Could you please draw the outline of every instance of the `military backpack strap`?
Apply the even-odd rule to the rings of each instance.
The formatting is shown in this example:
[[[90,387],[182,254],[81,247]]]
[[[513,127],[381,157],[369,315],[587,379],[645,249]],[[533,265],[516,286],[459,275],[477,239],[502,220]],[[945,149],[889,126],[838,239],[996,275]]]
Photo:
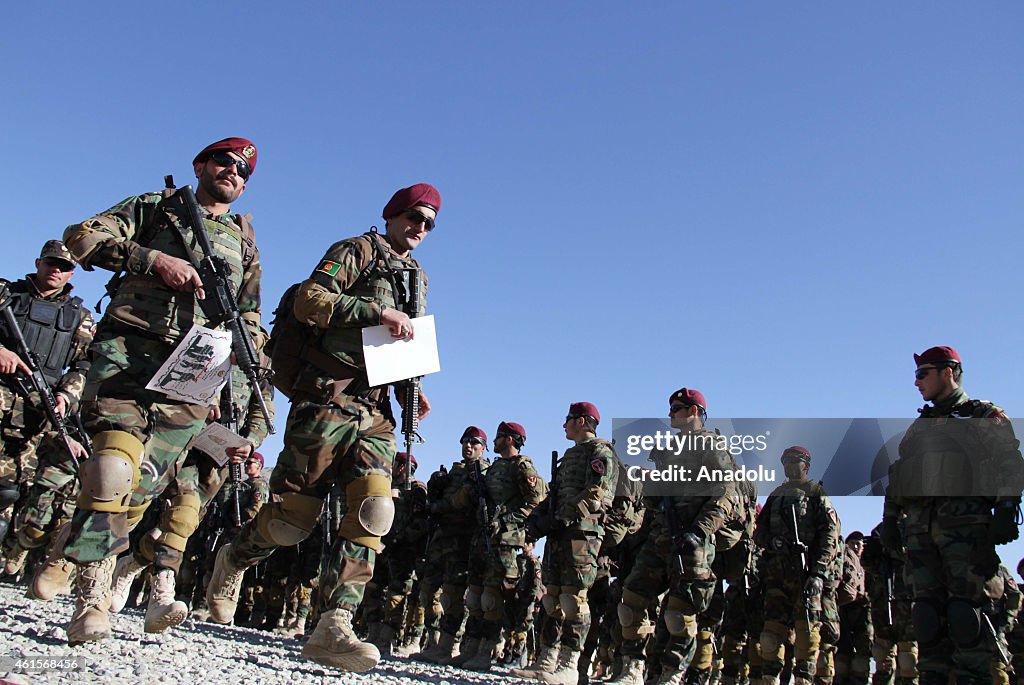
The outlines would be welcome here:
[[[235,214],[233,218],[242,229],[243,245],[243,253],[242,260],[245,267],[249,266],[255,258],[256,252],[256,239],[254,227],[252,225],[252,216],[250,212],[245,214]]]

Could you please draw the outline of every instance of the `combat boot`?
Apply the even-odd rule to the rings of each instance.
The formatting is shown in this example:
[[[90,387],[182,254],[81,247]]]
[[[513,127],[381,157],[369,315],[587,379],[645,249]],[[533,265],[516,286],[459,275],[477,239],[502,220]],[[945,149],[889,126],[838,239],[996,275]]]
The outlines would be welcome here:
[[[690,681],[686,679],[687,673],[677,668],[675,669],[665,670],[664,667],[656,682],[659,685],[682,685],[685,681],[686,685],[690,685]]]
[[[144,629],[146,633],[160,633],[168,628],[178,625],[184,621],[188,614],[188,607],[182,602],[175,600],[175,582],[174,571],[169,568],[162,568],[151,577],[151,590],[145,618]]]
[[[108,611],[112,572],[116,562],[115,557],[109,557],[103,560],[79,565],[75,586],[75,609],[70,623],[67,629],[67,637],[69,644],[73,645],[108,638],[111,634]]]
[[[454,635],[441,631],[436,642],[417,653],[412,655],[413,660],[430,663],[439,664],[443,661],[451,658],[454,653],[456,638]]]
[[[624,656],[622,670],[619,676],[613,680],[608,681],[608,685],[644,685],[644,680],[646,663],[642,657],[628,656]]]
[[[560,643],[551,646],[541,645],[536,655],[534,662],[525,668],[517,669],[511,669],[509,674],[515,677],[527,679],[535,679],[539,677],[539,673],[549,673],[555,670],[559,660]]]
[[[375,632],[374,639],[370,640],[378,649],[382,657],[388,657],[392,656],[394,640],[396,635],[396,631],[392,626],[385,624],[379,624]]]
[[[50,601],[60,594],[67,594],[71,591],[70,584],[71,577],[75,570],[75,564],[59,555],[55,557],[50,555],[31,581],[27,594],[31,598],[43,601]]]
[[[542,681],[551,685],[576,685],[579,678],[578,663],[582,653],[580,650],[563,647],[560,652],[556,668],[553,672],[539,672],[537,678]]]
[[[380,661],[380,652],[373,644],[360,641],[352,629],[352,612],[344,609],[335,609],[322,614],[314,631],[302,650],[302,656],[321,665],[329,666],[352,672],[364,672],[373,668]]]
[[[711,671],[709,670],[696,669],[691,666],[686,672],[683,681],[686,685],[706,685],[709,683],[711,676]]]
[[[450,657],[440,662],[441,665],[448,665],[458,667],[462,667],[464,663],[473,657],[477,653],[481,640],[479,636],[471,636],[469,637],[464,637],[459,646],[459,654]]]
[[[498,645],[498,641],[484,638],[480,641],[475,655],[463,664],[464,669],[479,672],[486,672],[491,669],[493,656]]]
[[[232,564],[228,555],[233,545],[229,543],[220,549],[216,558],[214,570],[206,592],[207,607],[210,612],[210,620],[215,623],[230,624],[234,617],[237,607],[243,577],[247,567]]]
[[[137,561],[132,553],[119,558],[114,568],[111,593],[110,612],[115,614],[120,612],[126,604],[133,584],[138,575],[149,565]]]
[[[15,576],[21,573],[24,568],[29,552],[30,551],[15,542],[12,548],[6,554],[3,572],[6,576]]]

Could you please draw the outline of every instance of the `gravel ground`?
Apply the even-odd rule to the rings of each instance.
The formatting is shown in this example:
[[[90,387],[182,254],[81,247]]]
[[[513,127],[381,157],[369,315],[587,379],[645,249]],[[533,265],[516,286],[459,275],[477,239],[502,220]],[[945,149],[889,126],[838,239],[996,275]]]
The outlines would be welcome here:
[[[484,675],[453,668],[422,664],[399,658],[385,660],[369,673],[357,674],[333,670],[301,659],[301,642],[256,630],[187,620],[184,624],[157,636],[143,632],[143,611],[132,608],[112,617],[113,638],[72,648],[66,644],[65,626],[72,612],[72,601],[66,596],[46,604],[24,598],[24,587],[0,584],[0,680],[22,684],[49,683],[94,683],[164,685],[185,685],[197,683],[244,685],[377,683],[392,684],[420,681],[442,685],[479,685],[487,683],[511,684],[523,681],[503,675],[504,670]],[[59,663],[40,663],[41,668],[30,670],[16,666],[17,659],[53,660]],[[67,670],[58,661],[78,661],[79,670]]]

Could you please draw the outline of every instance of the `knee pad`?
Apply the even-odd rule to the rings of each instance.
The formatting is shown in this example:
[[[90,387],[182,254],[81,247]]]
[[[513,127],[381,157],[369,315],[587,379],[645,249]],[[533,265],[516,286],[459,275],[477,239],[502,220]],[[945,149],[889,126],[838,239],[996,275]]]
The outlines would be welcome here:
[[[500,622],[504,613],[504,599],[497,588],[488,587],[483,590],[480,601],[483,614],[485,619],[491,622]]]
[[[903,678],[916,678],[918,673],[917,668],[917,644],[913,642],[900,642],[898,645],[898,650],[896,658],[897,670],[897,674]]]
[[[127,525],[131,531],[139,522],[150,505],[153,500],[149,500],[140,505],[134,506],[129,506],[127,512]]]
[[[444,613],[450,613],[454,607],[462,607],[465,593],[466,591],[464,587],[450,584],[444,584],[440,599],[441,608]]]
[[[467,609],[471,614],[476,613],[482,613],[482,588],[477,585],[469,585],[466,591],[465,598],[465,604]]]
[[[26,550],[36,549],[42,547],[46,541],[46,533],[37,527],[27,523],[22,523],[17,530],[17,540],[19,545]]]
[[[265,539],[279,546],[292,546],[306,539],[312,531],[318,521],[323,504],[319,498],[293,493],[283,493],[280,502],[269,502],[261,508],[256,519],[256,528]]]
[[[715,645],[713,632],[709,630],[700,630],[697,636],[697,650],[691,662],[691,667],[701,671],[708,671],[712,668],[715,654]]]
[[[943,616],[944,612],[939,601],[931,598],[924,598],[913,602],[911,614],[912,623],[918,643],[927,646],[934,643],[939,639],[943,625]]]
[[[975,646],[981,641],[981,617],[980,610],[963,599],[953,598],[947,603],[947,615],[950,638],[957,647],[966,648]]]
[[[346,488],[346,496],[347,510],[341,522],[340,535],[349,541],[380,551],[381,537],[390,531],[394,519],[395,509],[391,491],[391,480],[387,475],[371,474],[351,481]]]
[[[622,630],[625,639],[638,639],[637,630],[646,616],[646,609],[648,602],[647,598],[627,589],[623,589],[621,601],[617,608],[617,613]]]
[[[170,505],[164,510],[159,527],[162,532],[159,541],[172,549],[183,552],[190,536],[195,532],[199,525],[199,509],[201,505],[199,497],[193,494],[182,494],[172,499]]]
[[[759,649],[762,659],[766,661],[779,662],[783,661],[785,649],[785,628],[782,625],[771,622],[766,622],[764,628],[759,638]],[[781,627],[784,632],[778,632]]]
[[[698,630],[697,620],[695,615],[687,611],[685,603],[677,597],[670,597],[663,613],[663,618],[667,629],[670,634],[674,636],[681,636],[685,635],[691,638],[695,638],[697,634]]]
[[[833,678],[836,674],[836,666],[834,656],[834,649],[830,649],[822,647],[818,653],[816,661],[815,675],[826,678]]]
[[[558,599],[560,608],[567,621],[574,621],[579,620],[589,615],[589,606],[586,600],[586,591],[582,591],[575,594],[563,593],[559,594]]]
[[[564,617],[557,597],[551,594],[545,594],[542,598],[542,606],[549,617],[557,619],[560,619]]]
[[[94,437],[94,454],[82,462],[79,472],[81,487],[77,500],[78,507],[84,510],[112,513],[122,513],[128,510],[131,496],[141,479],[140,467],[145,449],[143,443],[132,434],[122,431],[103,431]]]
[[[895,647],[887,641],[881,640],[876,640],[872,647],[872,656],[875,662],[876,671],[884,673],[892,673],[894,670],[895,654]]]
[[[816,623],[809,624],[803,619],[796,621],[795,630],[795,648],[794,653],[796,661],[811,661],[819,651],[821,646],[819,627]]]
[[[851,661],[850,668],[850,673],[860,676],[864,676],[870,674],[870,658],[866,655],[859,654],[854,656]],[[863,680],[863,677],[858,679]]]

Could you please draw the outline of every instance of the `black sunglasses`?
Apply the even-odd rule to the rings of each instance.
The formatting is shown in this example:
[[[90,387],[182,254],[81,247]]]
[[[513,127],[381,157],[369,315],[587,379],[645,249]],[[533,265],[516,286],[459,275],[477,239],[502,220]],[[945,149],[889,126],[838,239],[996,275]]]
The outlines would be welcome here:
[[[239,177],[246,181],[248,180],[251,173],[250,167],[246,161],[234,158],[229,153],[221,151],[213,154],[208,158],[221,167],[229,167],[234,166]]]
[[[43,262],[46,266],[57,269],[65,272],[75,270],[75,265],[69,261],[59,258],[51,257],[43,258]]]
[[[695,405],[683,403],[674,403],[670,405],[670,413],[675,413],[683,409],[687,409]]]
[[[923,379],[928,376],[931,371],[938,371],[940,367],[924,367],[916,370],[915,373],[915,379],[919,380]]]
[[[485,442],[479,438],[474,437],[472,438],[467,438],[462,440],[460,444],[482,445],[485,445]]]
[[[414,209],[410,209],[403,212],[402,216],[412,221],[414,225],[424,224],[428,232],[433,230],[435,226],[435,221]]]

